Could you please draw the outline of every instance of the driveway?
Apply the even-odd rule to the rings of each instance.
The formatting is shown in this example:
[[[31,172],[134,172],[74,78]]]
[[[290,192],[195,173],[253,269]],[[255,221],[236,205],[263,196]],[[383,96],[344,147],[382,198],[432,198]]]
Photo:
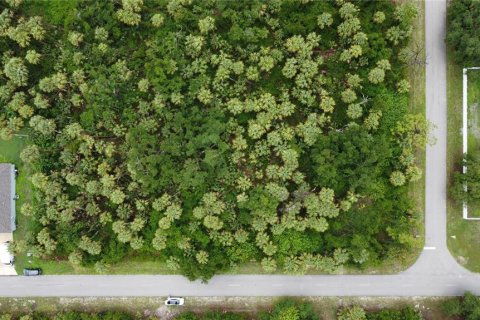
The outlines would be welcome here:
[[[0,276],[4,276],[17,275],[17,274],[14,267],[12,266],[0,264]],[[0,245],[1,245],[8,241],[13,241],[13,238],[11,233],[0,233]]]
[[[16,276],[17,274],[17,273],[14,267],[12,266],[0,264],[0,276]]]

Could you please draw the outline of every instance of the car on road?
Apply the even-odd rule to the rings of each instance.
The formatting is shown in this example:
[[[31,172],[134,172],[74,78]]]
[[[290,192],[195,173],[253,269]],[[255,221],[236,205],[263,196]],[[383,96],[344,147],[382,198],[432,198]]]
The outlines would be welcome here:
[[[38,276],[42,274],[42,270],[39,268],[25,268],[23,271],[24,276]]]
[[[168,296],[168,297],[165,301],[165,305],[183,305],[184,303],[184,298],[178,297],[174,297]]]

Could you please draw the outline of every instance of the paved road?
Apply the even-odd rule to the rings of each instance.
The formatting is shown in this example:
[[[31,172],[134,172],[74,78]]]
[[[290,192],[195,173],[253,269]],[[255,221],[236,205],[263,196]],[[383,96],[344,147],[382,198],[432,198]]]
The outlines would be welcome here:
[[[446,244],[446,141],[447,137],[446,118],[446,52],[444,43],[446,0],[426,1],[426,50],[428,62],[426,76],[426,102],[428,119],[436,125],[434,133],[437,139],[437,144],[427,147],[426,180],[426,248],[413,266],[404,272],[397,275],[285,276],[280,275],[270,276],[264,275],[216,276],[207,284],[191,282],[180,276],[47,276],[34,278],[18,277],[0,277],[0,295],[5,296],[159,296],[173,294],[188,296],[368,296],[428,296],[461,295],[467,289],[480,295],[480,276],[467,271],[459,266],[449,254]]]

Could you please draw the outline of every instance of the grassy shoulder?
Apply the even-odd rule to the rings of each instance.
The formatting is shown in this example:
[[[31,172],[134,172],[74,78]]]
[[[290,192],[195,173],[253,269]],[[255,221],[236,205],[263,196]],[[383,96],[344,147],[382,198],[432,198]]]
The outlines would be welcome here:
[[[54,314],[60,311],[73,310],[87,312],[99,312],[107,310],[126,312],[145,316],[152,315],[164,319],[170,318],[181,312],[194,312],[200,314],[211,311],[234,312],[242,313],[252,319],[256,319],[259,312],[271,310],[274,304],[282,298],[264,297],[195,297],[186,298],[186,305],[182,308],[168,308],[163,305],[165,297],[141,297],[139,298],[0,298],[0,312],[7,312],[15,314],[26,313],[34,311]],[[400,309],[408,306],[412,306],[421,312],[424,319],[441,320],[452,319],[441,312],[441,305],[447,299],[443,298],[362,298],[340,297],[311,297],[300,299],[294,299],[300,302],[308,302],[312,304],[315,312],[319,315],[319,319],[330,320],[336,319],[337,309],[357,305],[369,311],[375,311],[385,309]]]
[[[447,241],[448,247],[451,253],[458,262],[466,268],[475,272],[480,272],[480,253],[476,244],[480,241],[480,222],[464,220],[462,216],[462,209],[461,204],[456,203],[449,197],[447,207],[447,216],[448,220],[447,231]],[[448,110],[448,127],[447,166],[449,180],[448,185],[451,185],[452,181],[453,171],[460,170],[459,166],[462,158],[462,136],[461,132],[462,126],[462,68],[454,63],[452,57],[452,52],[448,50],[447,57],[448,61],[447,70],[447,88]],[[470,147],[474,147],[474,141],[469,141]]]
[[[415,247],[409,253],[405,255],[405,258],[396,271],[404,270],[415,262],[423,249],[425,230],[424,216],[425,208],[425,173],[421,179],[415,182],[410,183],[409,193],[415,204],[416,212],[416,219],[412,222],[416,238]],[[408,67],[409,80],[411,88],[410,95],[409,111],[413,114],[422,114],[425,118],[426,114],[425,86],[426,88],[426,71],[425,64],[414,64]],[[425,61],[425,7],[424,2],[407,0],[417,5],[419,14],[415,22],[413,34],[410,45],[414,51],[421,47],[420,61]],[[417,150],[416,158],[421,169],[425,172],[426,154],[425,150]],[[393,267],[399,264],[394,257],[390,262]]]

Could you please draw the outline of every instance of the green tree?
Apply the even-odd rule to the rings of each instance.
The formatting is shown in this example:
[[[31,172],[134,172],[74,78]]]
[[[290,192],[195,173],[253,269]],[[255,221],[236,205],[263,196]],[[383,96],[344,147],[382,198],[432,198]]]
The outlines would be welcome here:
[[[451,196],[458,202],[469,202],[478,201],[480,198],[480,162],[478,159],[471,156],[466,156],[463,160],[461,164],[462,166],[466,166],[467,170],[466,173],[456,171],[454,174],[452,187],[450,191]]]
[[[20,159],[24,162],[30,164],[32,164],[37,161],[40,157],[40,151],[37,145],[33,144],[27,146],[21,151],[20,155]]]
[[[453,47],[455,61],[462,66],[477,66],[480,62],[480,39],[478,38],[477,31],[480,26],[480,2],[473,0],[456,0],[449,3],[447,14],[447,35],[446,39],[449,46]]]
[[[19,86],[23,86],[27,85],[28,77],[29,75],[27,67],[24,64],[22,59],[14,57],[15,58],[11,58],[5,63],[3,71],[8,78],[12,80],[13,83]]]
[[[405,184],[406,180],[405,176],[402,172],[398,171],[394,171],[390,176],[390,182],[395,186],[401,186]]]
[[[36,52],[35,50],[28,50],[26,54],[25,59],[30,63],[35,65],[39,63],[41,56],[41,54]]]
[[[322,13],[322,14],[318,16],[317,20],[318,26],[321,28],[319,29],[323,29],[326,27],[331,26],[333,22],[333,18],[331,14],[329,13]]]
[[[465,293],[462,299],[462,314],[465,318],[467,320],[472,320],[479,319],[480,317],[480,301],[479,297],[476,296],[470,292],[465,292]]]
[[[383,82],[385,77],[385,70],[379,67],[375,67],[377,68],[374,68],[369,72],[368,77],[369,81],[375,84],[377,84]]]
[[[84,38],[83,34],[80,33],[75,31],[73,31],[68,34],[68,38],[69,42],[74,46],[78,46],[77,47],[82,43]]]
[[[80,241],[78,245],[80,249],[81,249],[87,252],[92,255],[99,255],[101,251],[101,244],[97,241],[95,241],[84,235],[85,236],[82,236]]]
[[[154,27],[161,27],[164,23],[164,16],[162,14],[156,13],[158,14],[154,14],[151,18],[151,22]]]
[[[198,21],[198,25],[201,33],[204,34],[205,34],[215,29],[215,19],[211,17],[205,17],[205,18]]]
[[[451,298],[442,303],[441,308],[444,313],[450,317],[461,316],[462,312],[462,304],[459,298],[455,297],[456,298]]]
[[[380,24],[381,24],[385,21],[386,17],[384,13],[385,12],[380,11],[376,11],[373,17],[374,22]]]
[[[285,299],[278,302],[274,305],[273,309],[270,313],[266,313],[260,314],[260,319],[265,320],[317,320],[319,319],[313,310],[311,303],[302,302],[298,302],[294,300],[290,299]]]
[[[36,115],[31,118],[29,122],[30,125],[33,129],[46,136],[50,135],[54,133],[56,129],[55,121],[51,119],[47,119],[39,115]]]
[[[342,308],[337,314],[337,319],[340,320],[366,320],[367,316],[364,310],[364,309],[359,306],[351,306],[353,307],[346,308]]]

